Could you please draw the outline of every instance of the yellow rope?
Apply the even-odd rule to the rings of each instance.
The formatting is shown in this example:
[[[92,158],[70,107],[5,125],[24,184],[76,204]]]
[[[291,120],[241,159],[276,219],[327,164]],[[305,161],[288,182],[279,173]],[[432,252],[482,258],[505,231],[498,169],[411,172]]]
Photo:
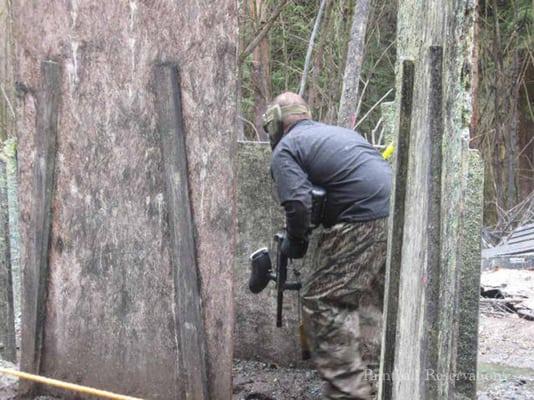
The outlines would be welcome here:
[[[84,386],[61,381],[59,380],[48,378],[19,371],[11,369],[0,368],[0,374],[13,376],[24,379],[59,388],[76,392],[113,400],[143,400],[143,399],[127,396],[117,394]]]

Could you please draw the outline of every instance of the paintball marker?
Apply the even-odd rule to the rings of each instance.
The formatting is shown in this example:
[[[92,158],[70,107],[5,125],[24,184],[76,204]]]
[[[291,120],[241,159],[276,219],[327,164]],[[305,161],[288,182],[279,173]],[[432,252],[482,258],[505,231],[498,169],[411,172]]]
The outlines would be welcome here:
[[[257,294],[264,290],[271,280],[276,283],[277,297],[276,326],[281,328],[282,324],[282,318],[284,294],[285,290],[299,291],[302,285],[299,279],[300,274],[297,270],[293,268],[293,272],[296,279],[294,282],[288,282],[288,269],[289,259],[281,250],[281,245],[285,237],[286,233],[285,229],[275,234],[274,238],[276,245],[276,262],[273,270],[272,262],[267,248],[261,248],[256,251],[250,256],[251,264],[251,274],[249,282],[249,288],[251,292]],[[313,187],[311,194],[312,198],[312,205],[310,219],[310,232],[321,224],[325,210],[326,202],[326,191],[318,187]]]

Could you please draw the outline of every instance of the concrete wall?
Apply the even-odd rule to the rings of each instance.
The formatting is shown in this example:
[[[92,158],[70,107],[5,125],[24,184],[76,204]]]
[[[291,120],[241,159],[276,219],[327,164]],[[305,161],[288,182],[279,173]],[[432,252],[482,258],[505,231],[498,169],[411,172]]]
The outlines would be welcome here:
[[[270,164],[271,150],[268,143],[248,142],[239,142],[238,159],[238,239],[234,277],[234,287],[236,303],[235,344],[235,358],[256,359],[282,365],[301,364],[300,343],[298,333],[298,305],[296,292],[286,292],[284,305],[283,328],[275,327],[276,307],[276,290],[273,282],[260,294],[252,294],[248,289],[250,266],[249,255],[260,247],[270,247],[271,259],[275,260],[276,250],[272,239],[275,233],[285,225],[283,210],[275,200],[275,190],[270,173]],[[309,266],[312,243],[305,259],[296,264],[304,279]]]
[[[45,375],[152,399],[180,399],[184,370],[178,370],[177,329],[181,329],[181,315],[176,311],[168,208],[155,106],[153,65],[162,61],[176,62],[180,67],[184,119],[199,280],[191,285],[200,289],[207,340],[208,381],[211,399],[228,399],[231,394],[232,336],[233,324],[232,273],[235,241],[234,172],[236,101],[237,1],[219,0],[216,7],[210,1],[85,1],[23,0],[12,3],[16,38],[16,72],[19,90],[18,121],[22,258],[25,273],[35,267],[32,236],[35,232],[36,159],[42,139],[39,124],[47,123],[43,132],[57,131],[56,143],[50,143],[48,158],[54,162],[46,188],[51,191],[49,245],[43,259],[48,260],[48,270],[41,270],[45,303],[35,321],[25,316],[25,332],[33,330],[37,344],[23,338],[23,366]],[[58,66],[57,88],[51,86],[50,73],[40,67],[48,59]],[[25,283],[25,307],[33,307],[35,288]],[[57,102],[57,109],[46,108],[46,93]],[[42,326],[42,334],[36,333],[34,327]]]

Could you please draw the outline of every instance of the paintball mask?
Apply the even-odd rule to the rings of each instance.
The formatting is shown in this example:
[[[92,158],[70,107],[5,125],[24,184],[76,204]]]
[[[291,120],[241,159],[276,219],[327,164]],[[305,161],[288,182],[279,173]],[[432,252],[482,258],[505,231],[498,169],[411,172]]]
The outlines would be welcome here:
[[[283,127],[283,119],[290,115],[310,114],[308,107],[301,105],[297,105],[281,106],[277,104],[270,106],[262,116],[263,122],[263,129],[268,134],[272,149],[274,149],[282,137],[284,132]]]

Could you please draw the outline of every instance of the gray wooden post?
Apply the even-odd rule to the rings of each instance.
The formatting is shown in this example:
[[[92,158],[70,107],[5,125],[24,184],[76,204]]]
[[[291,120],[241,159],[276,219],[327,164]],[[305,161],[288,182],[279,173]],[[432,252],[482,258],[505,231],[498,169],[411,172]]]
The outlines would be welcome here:
[[[13,264],[11,258],[9,215],[8,209],[9,205],[7,191],[7,170],[5,161],[1,159],[0,164],[0,358],[14,362],[16,358],[16,351],[14,317],[15,311],[13,273]],[[15,114],[13,102],[13,67],[12,52],[13,52],[11,15],[8,1],[0,0],[0,143],[2,147],[7,137],[12,134],[14,123]]]
[[[389,220],[388,243],[388,252],[386,274],[384,308],[384,323],[381,353],[379,399],[390,399],[392,392],[392,378],[395,356],[399,285],[402,255],[404,225],[406,186],[410,140],[410,132],[412,116],[414,73],[414,63],[405,59],[402,63],[399,118],[398,123],[398,133],[395,139],[394,169],[395,173],[392,190],[391,209]]]
[[[461,226],[467,224],[465,209],[469,206],[465,191],[464,156],[469,137],[471,105],[470,71],[474,68],[472,59],[475,4],[467,0],[430,1],[425,3],[415,0],[403,0],[399,2],[398,35],[398,60],[414,59],[413,104],[409,132],[409,145],[403,149],[398,145],[396,151],[397,158],[388,250],[387,292],[385,302],[385,324],[382,354],[382,372],[380,386],[380,399],[446,400],[457,394],[454,375],[459,371],[458,348],[467,331],[460,316],[462,293],[473,293],[475,282],[460,284],[464,262],[461,243],[464,234]],[[402,129],[404,85],[406,75],[404,65],[398,67],[397,92],[402,94],[396,101],[397,124],[395,131],[401,136]],[[464,365],[472,367],[475,349],[471,348]],[[465,312],[473,319],[478,311],[471,305]],[[398,197],[403,195],[403,209],[399,210]],[[399,168],[399,160],[402,156],[407,159]]]
[[[380,105],[382,121],[383,131],[383,144],[387,147],[390,143],[396,144],[395,120],[396,114],[395,105],[395,101],[381,103],[381,107]]]
[[[6,163],[0,159],[0,358],[8,361],[15,362],[16,358],[15,323],[14,322],[14,305],[13,286],[11,266],[10,241],[7,191],[6,172]]]
[[[458,330],[456,362],[455,399],[476,399],[477,379],[478,334],[480,286],[481,258],[481,234],[483,211],[484,164],[477,150],[468,150],[465,155],[465,198],[464,216],[461,227],[460,256],[458,320]]]
[[[161,143],[166,201],[168,205],[168,223],[171,239],[173,279],[175,287],[175,321],[179,352],[180,386],[186,399],[199,400],[208,399],[208,389],[204,324],[202,316],[198,269],[194,236],[194,224],[192,218],[189,194],[188,171],[178,70],[176,65],[168,63],[154,66],[154,73],[156,89],[156,108]]]

